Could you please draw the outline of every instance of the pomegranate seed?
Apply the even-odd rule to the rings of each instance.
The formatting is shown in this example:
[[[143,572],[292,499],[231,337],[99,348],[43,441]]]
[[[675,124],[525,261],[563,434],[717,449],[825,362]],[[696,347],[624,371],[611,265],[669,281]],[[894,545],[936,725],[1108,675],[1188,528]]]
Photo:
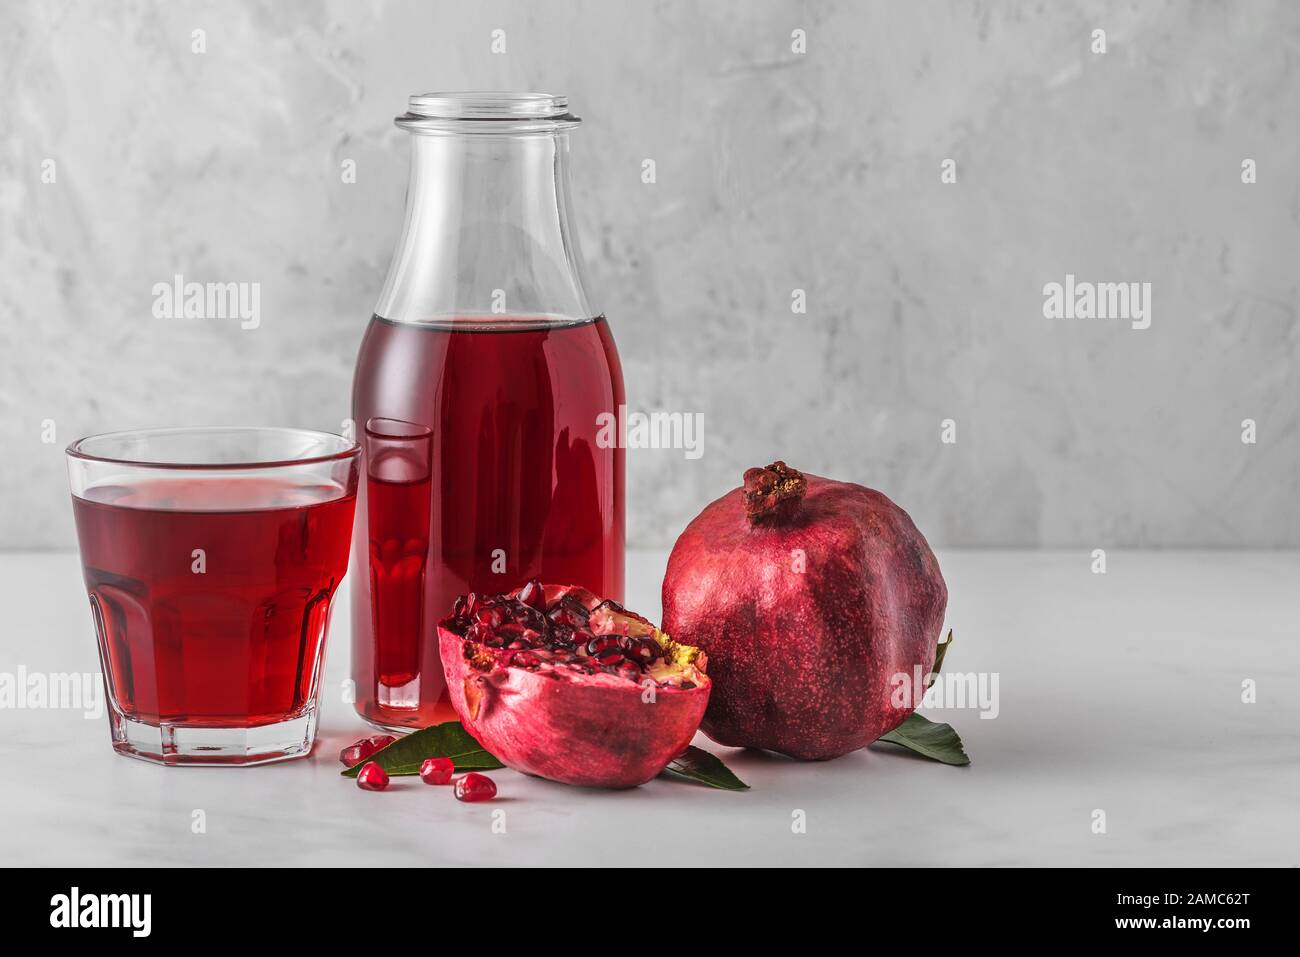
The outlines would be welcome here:
[[[342,764],[350,769],[366,760],[372,752],[365,740],[363,740],[345,748],[340,751],[339,759]]]
[[[505,620],[505,611],[498,606],[489,606],[481,603],[473,615],[475,621],[494,629],[502,626]]]
[[[607,665],[610,666],[616,665],[626,660],[621,649],[614,647],[605,649],[592,656],[597,663],[603,666]]]
[[[662,650],[658,643],[651,638],[627,638],[620,641],[620,645],[629,659],[642,664],[648,664],[661,657]]]
[[[547,613],[547,617],[552,623],[567,625],[571,627],[587,627],[588,613],[585,607],[577,601],[567,596],[559,601]]]
[[[578,643],[576,631],[571,627],[566,625],[554,624],[547,629],[548,642],[556,646],[571,649]]]
[[[638,665],[629,660],[625,660],[616,667],[615,672],[620,676],[639,683],[642,677],[642,670]]]
[[[496,796],[497,791],[495,783],[487,776],[474,772],[470,772],[455,779],[454,786],[455,799],[466,802],[479,802],[489,800]]]
[[[480,623],[476,623],[469,628],[465,636],[471,641],[479,643],[485,643],[493,634],[492,629],[486,625]]]
[[[597,636],[589,640],[586,645],[586,650],[588,654],[594,657],[598,657],[606,651],[614,650],[618,651],[620,657],[623,655],[617,638],[610,636]]]
[[[540,633],[545,631],[548,622],[544,614],[536,609],[526,605],[520,605],[518,614],[514,617],[516,622],[527,628]]]
[[[520,651],[511,657],[510,664],[519,667],[534,667],[540,664],[540,658],[535,654],[530,651]]]
[[[451,759],[443,757],[432,757],[423,761],[418,774],[426,785],[445,785],[449,783],[454,771],[454,764]]]
[[[523,638],[525,630],[523,626],[512,622],[498,626],[496,630],[497,634],[505,641],[510,641]]]
[[[539,579],[533,579],[520,589],[518,596],[519,601],[540,612],[545,610],[545,600],[544,587]]]
[[[465,617],[466,607],[466,596],[458,596],[455,600],[453,607],[452,617],[456,618],[461,618]]]
[[[373,791],[382,791],[389,785],[389,775],[380,765],[372,761],[366,763],[361,769],[357,776],[357,784],[361,789]]]
[[[365,761],[377,751],[391,743],[395,740],[395,736],[383,734],[361,739],[341,750],[339,758],[341,763],[350,768]]]

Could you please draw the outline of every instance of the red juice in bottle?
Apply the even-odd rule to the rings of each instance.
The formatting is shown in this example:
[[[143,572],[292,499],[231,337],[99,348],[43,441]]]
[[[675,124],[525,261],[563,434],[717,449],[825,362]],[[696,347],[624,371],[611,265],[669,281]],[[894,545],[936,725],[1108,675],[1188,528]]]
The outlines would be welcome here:
[[[455,718],[446,699],[436,633],[437,620],[449,614],[456,596],[472,591],[503,592],[535,577],[551,582],[580,584],[616,601],[623,598],[624,510],[624,451],[598,437],[624,401],[622,373],[605,319],[560,323],[523,318],[417,324],[373,319],[359,352],[354,390],[354,416],[365,425],[366,480],[362,482],[355,547],[356,574],[353,580],[353,666],[359,712],[371,722],[390,727],[417,727]]]
[[[366,421],[363,444],[367,466],[365,487],[367,542],[358,542],[358,552],[364,543],[369,549],[371,639],[373,643],[375,688],[381,707],[417,707],[421,667],[418,637],[422,631],[432,503],[431,480],[432,431],[428,427],[397,419],[373,416]]]
[[[428,534],[409,535],[413,525],[428,527],[431,505],[431,482],[428,476],[420,480],[404,482],[370,478],[367,485],[373,632],[376,645],[376,672],[379,683],[385,687],[400,688],[419,675],[419,643],[411,638],[421,633],[423,622],[423,595],[428,554]]]

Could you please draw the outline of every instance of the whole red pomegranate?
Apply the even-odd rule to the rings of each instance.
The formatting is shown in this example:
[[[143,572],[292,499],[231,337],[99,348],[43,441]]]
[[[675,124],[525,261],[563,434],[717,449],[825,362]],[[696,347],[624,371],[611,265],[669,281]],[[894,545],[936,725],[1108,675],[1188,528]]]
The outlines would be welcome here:
[[[714,687],[701,729],[721,745],[767,749],[802,759],[830,759],[863,747],[899,725],[914,710],[911,700],[901,708],[891,701],[894,675],[905,674],[911,683],[916,665],[924,676],[932,666],[946,607],[947,591],[935,557],[907,514],[882,493],[857,485],[800,473],[780,462],[746,471],[743,485],[707,506],[688,526],[674,545],[663,586],[664,627],[675,637],[707,652]]]
[[[711,688],[704,654],[671,640],[647,620],[580,587],[545,585],[534,580],[512,594],[470,595],[457,599],[453,614],[438,625],[440,651],[452,704],[467,731],[506,766],[563,783],[610,788],[634,787],[650,780],[689,745],[704,713]]]

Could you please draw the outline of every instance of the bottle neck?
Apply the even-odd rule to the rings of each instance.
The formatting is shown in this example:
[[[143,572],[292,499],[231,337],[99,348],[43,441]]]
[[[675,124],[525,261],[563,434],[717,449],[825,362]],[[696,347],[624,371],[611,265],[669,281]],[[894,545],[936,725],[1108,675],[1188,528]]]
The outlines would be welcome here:
[[[584,289],[580,250],[570,222],[567,131],[544,133],[413,133],[410,177],[403,230],[375,314],[397,322],[489,321],[508,318],[568,322],[593,318]]]

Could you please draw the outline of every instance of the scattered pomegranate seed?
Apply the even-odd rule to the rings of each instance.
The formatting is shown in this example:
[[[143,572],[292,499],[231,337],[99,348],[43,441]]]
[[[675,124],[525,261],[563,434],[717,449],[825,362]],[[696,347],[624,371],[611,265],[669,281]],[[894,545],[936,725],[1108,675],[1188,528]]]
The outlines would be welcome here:
[[[497,790],[495,783],[485,775],[474,772],[470,772],[455,779],[454,786],[455,799],[466,802],[479,802],[489,800],[496,796]]]
[[[365,761],[372,752],[367,742],[362,740],[341,750],[339,756],[340,762],[346,767],[351,768]]]
[[[349,768],[354,767],[371,757],[375,752],[397,740],[393,735],[382,734],[361,739],[340,751],[339,759],[342,764]]]
[[[357,784],[361,789],[373,791],[382,791],[389,785],[389,775],[380,765],[372,761],[366,763],[359,772],[357,778]]]
[[[451,759],[443,757],[432,757],[423,761],[419,773],[420,777],[425,784],[432,785],[445,785],[449,783],[454,771],[454,764]]]

